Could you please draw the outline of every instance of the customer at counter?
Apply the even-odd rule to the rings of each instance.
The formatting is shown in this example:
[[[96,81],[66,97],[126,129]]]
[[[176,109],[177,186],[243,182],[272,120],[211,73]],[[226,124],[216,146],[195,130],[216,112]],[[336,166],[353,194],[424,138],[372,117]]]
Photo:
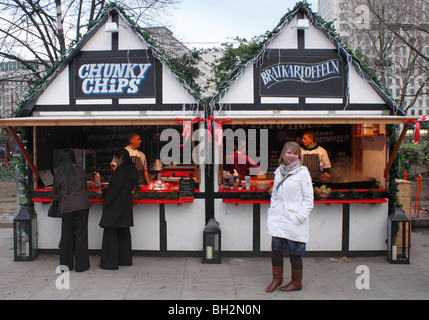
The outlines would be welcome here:
[[[240,180],[244,180],[246,175],[249,175],[249,168],[254,168],[256,172],[260,172],[260,168],[253,159],[246,155],[246,142],[237,138],[234,142],[234,153],[226,156],[223,161],[224,165],[224,170],[229,171],[232,175],[235,169],[238,174],[240,179]]]
[[[279,166],[276,170],[270,206],[268,210],[267,225],[267,231],[272,237],[272,269],[273,277],[272,281],[266,289],[266,292],[272,292],[283,283],[283,252],[288,252],[292,271],[291,281],[287,284],[279,288],[283,291],[294,291],[302,289],[303,266],[302,257],[305,253],[309,235],[309,216],[314,206],[313,197],[313,189],[310,175],[307,168],[301,165],[301,153],[300,146],[294,142],[286,142],[282,150],[279,160]]]
[[[100,263],[102,269],[116,270],[120,266],[128,266],[132,265],[132,249],[130,229],[133,225],[133,190],[138,187],[138,175],[136,170],[126,149],[121,149],[116,153],[117,163],[117,167],[113,174],[104,197],[102,217],[99,224],[104,229],[103,236]]]
[[[65,265],[71,270],[75,269],[78,273],[87,270],[90,266],[88,244],[88,218],[90,203],[87,192],[86,185],[85,173],[83,169],[77,166],[76,162],[75,153],[69,149],[65,149],[60,153],[59,162],[59,166],[54,179],[53,188],[53,199],[60,202],[60,210],[62,221],[60,246],[60,265]]]
[[[144,153],[138,150],[141,144],[141,136],[135,133],[131,133],[128,138],[128,144],[125,148],[129,153],[132,162],[135,166],[138,172],[139,179],[138,182],[139,185],[142,186],[150,184],[151,182],[149,178],[147,162],[146,157]],[[110,165],[112,170],[115,171],[117,167],[117,162],[118,158],[114,157]]]
[[[303,146],[302,150],[303,164],[309,169],[311,177],[321,181],[322,182],[329,182],[331,177],[330,174],[331,165],[329,157],[327,151],[315,142],[315,133],[311,131],[308,131],[303,133],[302,142]]]

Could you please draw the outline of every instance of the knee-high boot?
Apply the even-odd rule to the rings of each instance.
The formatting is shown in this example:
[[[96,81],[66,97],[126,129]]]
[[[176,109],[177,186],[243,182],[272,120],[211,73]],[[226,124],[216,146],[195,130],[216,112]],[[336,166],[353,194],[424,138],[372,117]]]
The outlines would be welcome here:
[[[273,264],[272,269],[273,277],[272,281],[266,289],[266,292],[273,292],[276,288],[282,284],[283,278],[283,266],[274,266]]]
[[[287,284],[281,287],[280,288],[281,291],[297,291],[302,289],[302,285],[303,269],[297,270],[292,269],[292,272],[291,281]]]

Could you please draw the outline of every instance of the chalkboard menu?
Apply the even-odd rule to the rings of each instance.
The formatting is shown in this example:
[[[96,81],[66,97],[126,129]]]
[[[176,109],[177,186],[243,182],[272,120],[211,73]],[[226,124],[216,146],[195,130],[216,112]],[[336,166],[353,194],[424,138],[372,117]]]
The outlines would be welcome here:
[[[307,131],[314,131],[316,138],[316,142],[321,146],[327,150],[331,163],[333,169],[344,168],[344,166],[350,166],[351,160],[351,126],[344,124],[255,124],[250,125],[225,125],[224,128],[231,128],[234,132],[239,129],[244,129],[247,137],[248,130],[253,129],[259,130],[268,129],[268,172],[274,172],[279,165],[278,162],[283,146],[288,141],[294,141],[301,145],[303,133]],[[259,148],[261,143],[265,143],[260,136],[256,136],[256,147]],[[224,148],[224,153],[227,151]]]
[[[67,148],[91,150],[94,157],[93,162],[95,163],[90,168],[87,162],[86,169],[88,174],[93,175],[95,171],[99,172],[104,180],[108,181],[111,174],[110,163],[116,151],[127,146],[128,142],[128,137],[130,133],[136,133],[140,135],[142,142],[139,150],[145,154],[149,168],[159,156],[163,144],[167,143],[159,140],[160,133],[167,128],[172,128],[181,133],[182,126],[150,125],[143,125],[133,126],[98,126],[42,127],[38,127],[38,163],[41,164],[42,169],[51,169],[52,155],[52,150]]]
[[[189,179],[181,178],[179,181],[179,197],[194,197],[194,179]]]

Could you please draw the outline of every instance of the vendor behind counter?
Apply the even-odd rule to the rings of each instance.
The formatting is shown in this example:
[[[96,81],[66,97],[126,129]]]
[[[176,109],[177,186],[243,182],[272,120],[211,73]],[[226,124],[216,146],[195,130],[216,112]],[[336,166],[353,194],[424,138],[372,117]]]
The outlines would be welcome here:
[[[141,144],[141,139],[139,134],[131,133],[128,138],[128,144],[125,148],[129,153],[130,157],[136,168],[138,172],[139,178],[138,182],[140,186],[147,185],[151,183],[148,173],[148,169],[146,157],[144,153],[138,150]],[[117,166],[117,159],[118,158],[114,157],[111,163],[112,170],[115,170]]]
[[[324,148],[318,145],[315,141],[315,133],[311,131],[308,131],[303,133],[302,141],[303,145],[302,149],[303,163],[309,170],[312,179],[316,178],[321,181],[329,182],[331,178],[330,171],[331,167],[331,163],[327,152]]]
[[[239,139],[235,139],[234,144],[234,153],[228,155],[224,157],[223,162],[224,166],[224,170],[229,171],[232,175],[235,169],[238,174],[240,179],[240,180],[244,180],[246,175],[250,175],[249,169],[254,168],[256,173],[260,173],[261,169],[260,168],[253,159],[246,155],[246,142]]]

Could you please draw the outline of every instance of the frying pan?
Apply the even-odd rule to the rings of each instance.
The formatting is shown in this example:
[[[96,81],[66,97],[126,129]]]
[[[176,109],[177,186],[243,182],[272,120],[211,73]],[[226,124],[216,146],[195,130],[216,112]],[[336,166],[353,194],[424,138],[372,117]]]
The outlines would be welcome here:
[[[376,178],[370,177],[332,177],[331,181],[328,183],[320,181],[313,179],[314,186],[318,186],[325,185],[333,189],[370,189],[374,187],[377,183]]]

